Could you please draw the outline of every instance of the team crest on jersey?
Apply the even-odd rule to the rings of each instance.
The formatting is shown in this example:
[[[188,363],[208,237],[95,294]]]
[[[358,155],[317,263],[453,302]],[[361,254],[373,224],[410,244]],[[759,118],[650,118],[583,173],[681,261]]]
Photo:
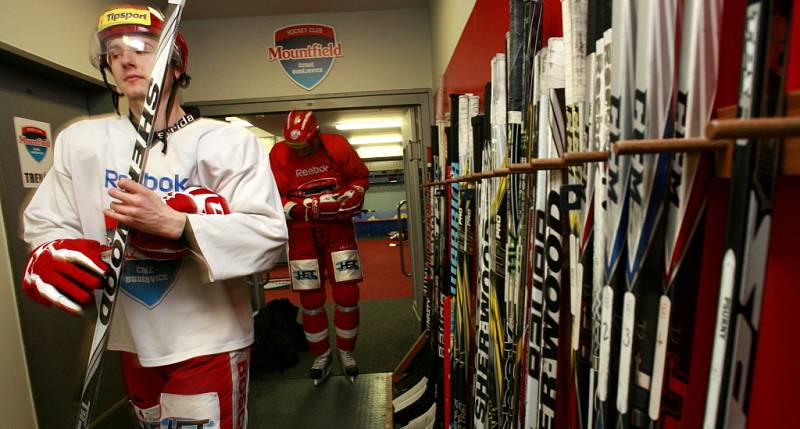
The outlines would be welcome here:
[[[123,276],[122,289],[126,294],[146,307],[151,309],[157,306],[167,294],[173,285],[182,264],[182,259],[170,261],[140,260],[127,260]]]
[[[46,155],[48,150],[51,146],[51,143],[46,131],[40,128],[32,126],[26,126],[22,128],[22,133],[18,137],[20,143],[24,145],[31,157],[38,162],[42,161]]]
[[[299,185],[297,191],[292,191],[292,195],[300,197],[312,196],[335,191],[338,186],[338,181],[332,177],[325,177],[321,178],[310,180]],[[327,166],[323,166],[326,167],[323,171],[327,171]],[[298,172],[302,170],[300,169],[295,171]],[[300,177],[300,173],[296,173]]]
[[[277,29],[274,34],[274,46],[268,48],[268,61],[279,61],[284,72],[293,82],[305,89],[310,91],[318,85],[327,77],[337,57],[343,56],[342,43],[336,40],[335,31],[333,27],[321,24],[297,24]]]
[[[124,268],[124,272],[122,276],[121,289],[129,297],[150,309],[155,308],[169,292],[174,284],[182,264],[182,259],[164,261],[148,259],[133,259],[129,256]],[[104,215],[107,244],[111,243],[117,223],[114,219]]]

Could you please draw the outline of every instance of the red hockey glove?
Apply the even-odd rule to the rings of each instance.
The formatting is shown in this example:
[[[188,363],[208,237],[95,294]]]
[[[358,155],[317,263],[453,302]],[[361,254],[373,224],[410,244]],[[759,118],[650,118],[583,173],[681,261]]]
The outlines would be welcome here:
[[[326,193],[318,196],[318,209],[319,211],[318,220],[333,220],[337,218],[341,206],[339,193]]]
[[[336,219],[340,206],[338,199],[339,194],[327,193],[290,201],[284,205],[284,211],[287,215],[287,220],[298,219],[304,219],[305,221],[320,220],[327,220]]]
[[[33,250],[27,261],[22,283],[22,290],[32,299],[46,306],[53,305],[73,314],[82,314],[82,307],[93,302],[92,291],[102,287],[102,281],[110,266],[101,260],[101,253],[111,249],[96,241],[87,239],[60,239],[43,244]]]
[[[337,217],[342,220],[351,218],[360,212],[363,204],[365,191],[362,187],[356,185],[352,185],[344,189],[339,198],[340,206]]]
[[[221,196],[205,188],[191,187],[183,191],[171,192],[163,196],[163,200],[168,206],[177,211],[190,214],[229,214],[230,210],[226,200]],[[181,242],[151,234],[133,231],[128,242],[131,246],[133,256],[146,259],[163,260],[175,260],[190,254],[189,249]]]

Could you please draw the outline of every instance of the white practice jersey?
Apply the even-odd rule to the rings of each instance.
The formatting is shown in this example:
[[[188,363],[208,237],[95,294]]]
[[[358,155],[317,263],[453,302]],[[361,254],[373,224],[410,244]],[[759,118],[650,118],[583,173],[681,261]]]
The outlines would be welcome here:
[[[272,268],[283,250],[288,235],[280,199],[265,150],[253,134],[245,129],[202,117],[170,135],[166,154],[160,141],[150,151],[143,184],[160,195],[194,186],[205,187],[225,198],[232,212],[228,215],[187,215],[192,234],[192,249],[196,256],[172,261],[132,260],[127,262],[107,348],[137,353],[143,366],[160,366],[182,361],[188,358],[238,349],[250,345],[254,338],[249,288],[242,277]],[[120,179],[127,176],[137,132],[127,117],[114,116],[80,121],[68,127],[56,137],[54,164],[24,212],[25,240],[33,247],[59,238],[86,238],[109,244],[115,226],[106,221],[103,212],[112,202],[107,192]]]

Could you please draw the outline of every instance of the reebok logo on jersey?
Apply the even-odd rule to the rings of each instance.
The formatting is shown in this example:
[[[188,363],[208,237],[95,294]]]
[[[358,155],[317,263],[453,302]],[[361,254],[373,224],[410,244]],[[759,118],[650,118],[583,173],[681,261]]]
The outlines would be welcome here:
[[[330,165],[323,165],[321,166],[315,166],[305,169],[296,169],[295,171],[296,177],[304,177],[316,174],[325,173],[330,169]]]
[[[176,174],[171,177],[155,177],[145,172],[143,183],[141,184],[154,191],[158,190],[162,192],[181,191],[187,190],[188,182],[188,178],[182,178]],[[106,169],[105,174],[105,182],[104,186],[108,188],[112,187],[117,188],[117,181],[121,179],[126,179],[130,177],[122,174],[110,169]]]

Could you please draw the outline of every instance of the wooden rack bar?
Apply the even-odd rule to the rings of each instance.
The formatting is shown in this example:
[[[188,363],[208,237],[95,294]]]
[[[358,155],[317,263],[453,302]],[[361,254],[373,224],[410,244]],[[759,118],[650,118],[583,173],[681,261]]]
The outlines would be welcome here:
[[[706,135],[711,139],[727,139],[750,138],[754,139],[771,138],[783,138],[800,136],[800,117],[775,117],[771,118],[731,119],[715,119],[708,122],[706,129]]]
[[[544,170],[553,170],[565,168],[567,165],[563,158],[542,158],[540,159],[534,159],[527,163],[512,164],[508,167],[510,171],[516,173],[529,173]]]
[[[725,150],[731,146],[732,142],[729,140],[713,140],[701,138],[687,138],[683,139],[654,139],[632,140],[622,140],[613,145],[615,153],[620,155],[643,154],[667,153],[686,152],[684,153],[701,152],[709,152]]]
[[[577,164],[589,163],[594,162],[606,162],[608,159],[608,155],[609,155],[607,151],[589,151],[585,152],[567,152],[563,154],[562,158],[566,164],[570,165]]]

